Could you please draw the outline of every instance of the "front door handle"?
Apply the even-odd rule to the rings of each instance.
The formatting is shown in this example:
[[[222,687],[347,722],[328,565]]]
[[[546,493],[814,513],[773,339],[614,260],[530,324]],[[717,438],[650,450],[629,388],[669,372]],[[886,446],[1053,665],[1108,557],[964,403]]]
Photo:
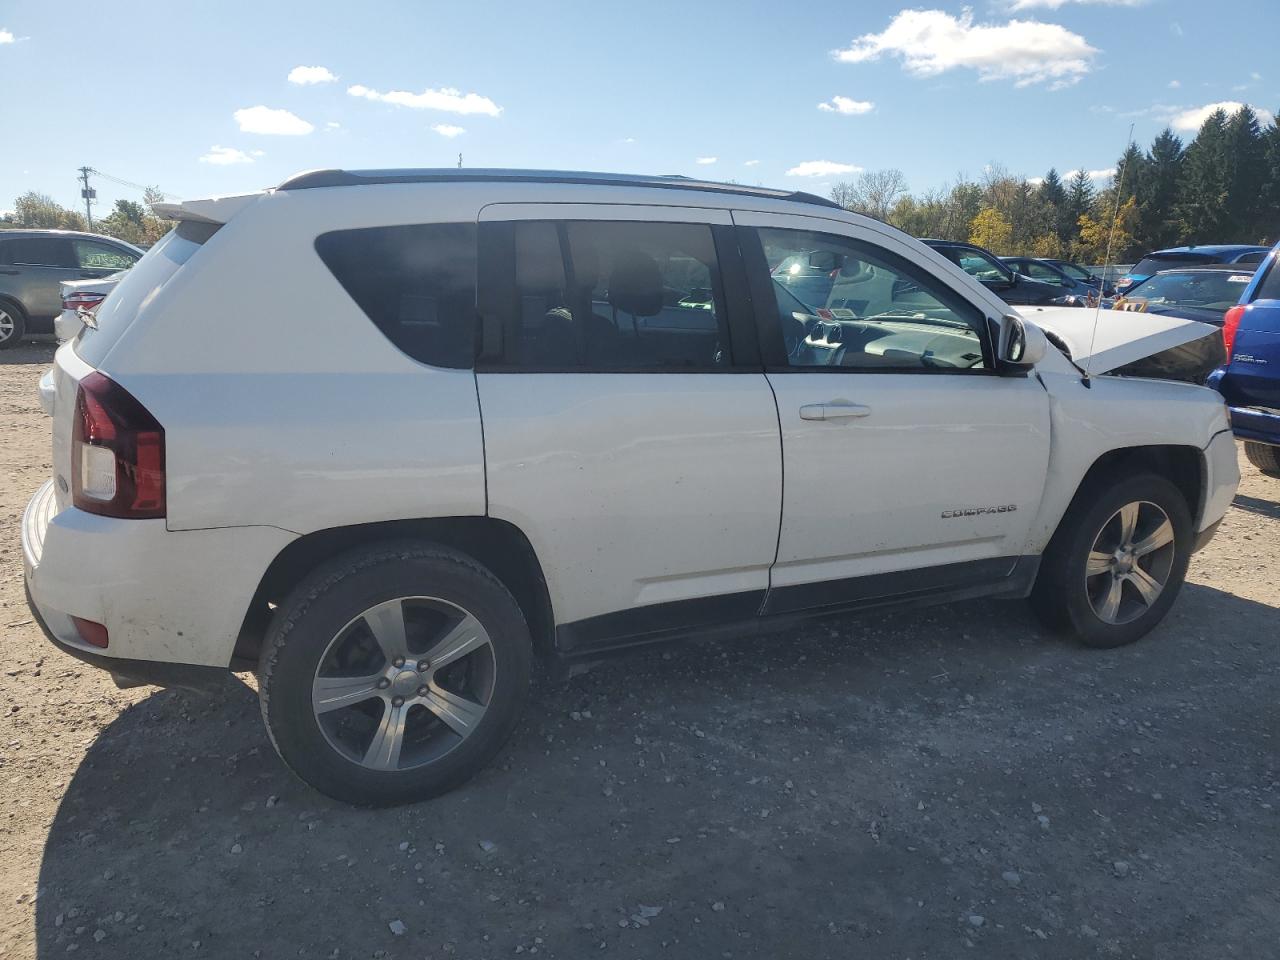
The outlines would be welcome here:
[[[860,418],[870,416],[871,408],[865,405],[854,403],[844,400],[834,400],[824,403],[803,405],[800,409],[800,416],[802,420],[828,420],[850,418]]]

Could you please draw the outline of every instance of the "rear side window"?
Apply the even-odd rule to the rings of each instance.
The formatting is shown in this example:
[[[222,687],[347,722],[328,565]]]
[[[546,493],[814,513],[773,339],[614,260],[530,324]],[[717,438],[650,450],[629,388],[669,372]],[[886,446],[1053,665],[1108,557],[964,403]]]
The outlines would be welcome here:
[[[1255,294],[1254,299],[1259,300],[1267,299],[1272,300],[1280,300],[1280,255],[1272,259],[1267,272]]]
[[[731,364],[725,305],[712,231],[708,225],[646,222],[581,221],[531,221],[514,223],[514,288],[497,311],[502,331],[501,367],[537,371],[686,371],[726,367]]]
[[[423,363],[449,368],[469,368],[474,362],[476,335],[476,225],[448,223],[382,227],[337,231],[321,235],[315,242],[316,252],[347,293],[390,341],[407,355]]]
[[[5,242],[7,262],[16,265],[46,266],[66,268],[73,268],[77,266],[71,243],[68,239],[61,237],[31,237],[9,240]]]
[[[103,242],[88,240],[73,240],[78,267],[89,269],[108,269],[114,271],[126,270],[133,266],[138,257],[126,250]]]

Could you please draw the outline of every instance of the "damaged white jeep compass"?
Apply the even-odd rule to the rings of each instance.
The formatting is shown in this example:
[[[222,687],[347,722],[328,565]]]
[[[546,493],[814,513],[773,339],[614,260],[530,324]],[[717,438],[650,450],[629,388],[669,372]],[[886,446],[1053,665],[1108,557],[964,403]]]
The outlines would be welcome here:
[[[129,682],[202,686],[256,668],[265,723],[283,760],[317,790],[348,801],[381,805],[424,798],[456,786],[493,757],[518,721],[536,658],[565,671],[614,650],[691,635],[742,635],[805,617],[896,603],[928,603],[983,596],[1029,598],[1045,621],[1094,647],[1123,645],[1152,630],[1174,603],[1192,553],[1211,537],[1238,485],[1235,447],[1221,397],[1189,380],[1222,349],[1213,327],[1155,315],[1084,310],[1026,308],[1020,316],[937,252],[897,231],[811,196],[672,178],[492,171],[312,171],[262,193],[165,206],[177,227],[132,269],[75,339],[59,349],[41,398],[53,418],[53,477],[35,494],[22,523],[30,607],[56,646]]]

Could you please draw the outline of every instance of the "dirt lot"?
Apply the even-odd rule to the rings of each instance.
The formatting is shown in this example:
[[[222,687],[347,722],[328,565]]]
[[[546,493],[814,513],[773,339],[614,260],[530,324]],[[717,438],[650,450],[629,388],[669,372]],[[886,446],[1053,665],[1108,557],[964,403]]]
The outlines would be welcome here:
[[[28,498],[49,473],[49,428],[33,392],[52,350],[41,344],[0,355],[0,938],[0,956],[325,958],[638,957],[1046,957],[1256,958],[1280,956],[1280,780],[1277,764],[1277,571],[1280,567],[1280,484],[1247,467],[1240,495],[1214,543],[1193,562],[1189,583],[1166,625],[1133,649],[1093,653],[1043,635],[1020,604],[980,603],[822,623],[775,638],[648,653],[536,692],[524,726],[497,765],[462,790],[430,804],[384,812],[355,811],[316,796],[283,769],[264,736],[252,688],[233,680],[217,699],[151,689],[117,691],[107,677],[51,649],[30,619],[23,600],[19,517]]]

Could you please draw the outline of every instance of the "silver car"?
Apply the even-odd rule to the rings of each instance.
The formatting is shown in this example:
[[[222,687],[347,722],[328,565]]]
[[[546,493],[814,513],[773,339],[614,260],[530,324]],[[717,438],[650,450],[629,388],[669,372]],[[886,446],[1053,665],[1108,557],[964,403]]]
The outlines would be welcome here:
[[[0,350],[17,344],[25,334],[53,333],[55,319],[63,310],[59,287],[63,281],[102,278],[131,267],[144,254],[141,249],[123,241],[95,234],[56,230],[8,230],[0,232]]]

